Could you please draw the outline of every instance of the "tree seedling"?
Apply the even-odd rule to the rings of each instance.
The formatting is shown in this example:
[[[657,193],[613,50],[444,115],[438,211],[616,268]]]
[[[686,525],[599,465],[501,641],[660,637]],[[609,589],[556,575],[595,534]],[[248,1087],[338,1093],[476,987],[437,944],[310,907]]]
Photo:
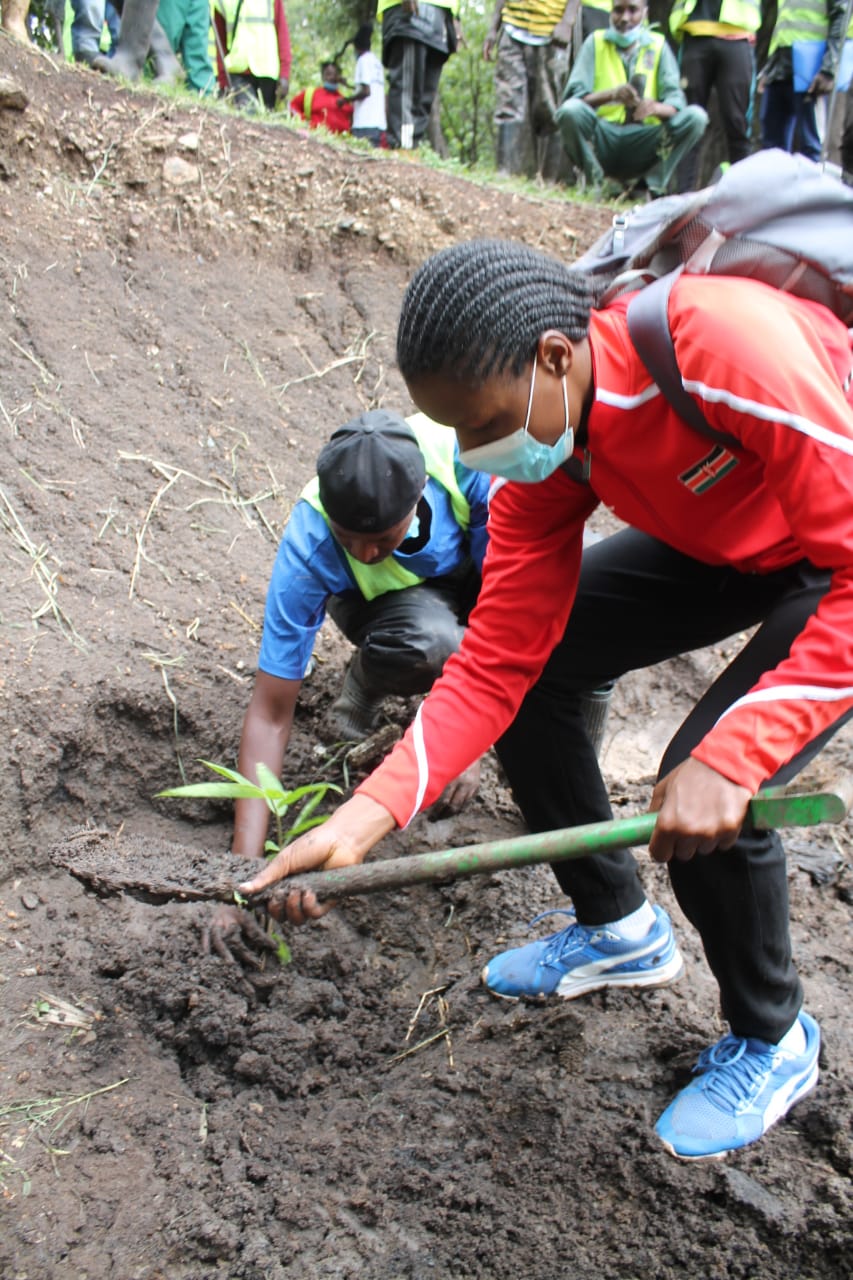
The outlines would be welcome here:
[[[329,791],[342,794],[342,789],[335,784],[326,782],[306,784],[289,791],[284,789],[280,781],[263,762],[256,765],[258,782],[254,783],[238,772],[202,759],[202,764],[225,781],[188,784],[158,792],[157,797],[183,797],[232,800],[243,799],[262,799],[274,816],[276,827],[276,839],[268,839],[263,849],[270,858],[306,831],[326,821],[328,814],[317,814],[316,810]],[[291,958],[290,951],[283,937],[271,925],[270,934],[277,946],[277,956],[281,965],[287,964]],[[246,898],[235,890],[233,899],[239,907],[247,906]],[[295,805],[298,809],[291,820],[288,815]]]

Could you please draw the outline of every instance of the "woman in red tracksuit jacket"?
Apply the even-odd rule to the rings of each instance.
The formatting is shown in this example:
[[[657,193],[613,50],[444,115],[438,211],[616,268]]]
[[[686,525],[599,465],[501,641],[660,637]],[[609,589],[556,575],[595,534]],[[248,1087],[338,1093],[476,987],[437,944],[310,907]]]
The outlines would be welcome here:
[[[659,813],[650,855],[667,864],[678,902],[701,936],[731,1031],[701,1054],[694,1079],[662,1113],[655,1130],[670,1152],[684,1158],[716,1157],[755,1140],[816,1084],[819,1027],[804,1009],[789,938],[785,856],[778,836],[745,825],[748,800],[762,785],[789,781],[853,713],[853,427],[851,334],[829,311],[751,280],[683,275],[670,294],[669,321],[682,380],[713,427],[740,442],[727,449],[683,423],[652,381],[628,337],[625,297],[598,311],[588,280],[520,244],[475,240],[429,258],[408,286],[398,332],[398,362],[418,408],[455,429],[465,463],[495,474],[483,586],[460,652],[449,661],[403,741],[327,823],[285,850],[247,889],[309,867],[359,862],[380,837],[433,802],[450,780],[494,743],[529,827],[540,831],[610,818],[610,805],[578,702],[583,694],[625,673],[755,628],[739,653],[694,708],[666,751],[650,807]],[[482,976],[491,992],[507,998],[579,995],[596,987],[660,985],[679,977],[680,957],[667,915],[647,902],[632,854],[622,851],[554,866],[577,914],[565,929],[490,960]],[[584,521],[601,501],[629,527],[581,552]],[[311,895],[291,892],[287,913],[296,922],[323,912]]]

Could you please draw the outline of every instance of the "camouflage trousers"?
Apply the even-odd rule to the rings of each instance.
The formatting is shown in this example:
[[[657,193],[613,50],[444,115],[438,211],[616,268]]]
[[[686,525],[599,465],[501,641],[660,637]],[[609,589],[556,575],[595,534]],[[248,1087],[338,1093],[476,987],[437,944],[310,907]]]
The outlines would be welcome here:
[[[554,132],[555,126],[553,117],[560,103],[564,86],[568,77],[568,50],[553,44],[533,46],[524,44],[509,36],[504,28],[499,37],[495,75],[495,109],[494,118],[496,125],[522,123],[529,119],[534,133],[539,136]]]

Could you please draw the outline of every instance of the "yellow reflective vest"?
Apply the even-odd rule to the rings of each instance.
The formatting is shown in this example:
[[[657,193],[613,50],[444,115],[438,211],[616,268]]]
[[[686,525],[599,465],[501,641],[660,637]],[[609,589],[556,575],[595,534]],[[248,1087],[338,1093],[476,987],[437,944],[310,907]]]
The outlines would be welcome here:
[[[628,83],[628,77],[617,46],[605,39],[606,31],[600,30],[593,33],[595,53],[594,92],[612,89]],[[658,33],[648,32],[651,42],[640,49],[634,67],[634,74],[646,75],[646,84],[643,97],[657,101],[658,68],[665,38]],[[626,106],[621,103],[606,103],[597,108],[597,114],[604,119],[617,123],[626,123]],[[651,116],[641,122],[645,125],[657,125],[661,123],[658,117]]]
[[[723,0],[717,20],[720,25],[750,32],[758,31],[761,21],[761,0]],[[672,34],[677,40],[681,39],[683,26],[690,21],[698,0],[675,0],[669,19],[669,27]]]
[[[779,5],[777,18],[768,53],[773,54],[778,47],[790,47],[796,43],[823,41],[827,39],[829,23],[826,0],[798,0],[789,4],[783,0]],[[853,21],[845,35],[849,40],[853,34]]]
[[[429,0],[438,7],[448,9],[454,17],[458,17],[459,9],[459,0]],[[377,18],[381,18],[384,11],[399,5],[400,0],[378,0],[376,14]]]
[[[227,28],[227,52],[223,58],[226,71],[238,73],[248,70],[255,77],[278,80],[280,76],[280,65],[277,33],[274,18],[274,0],[214,0],[214,6],[224,17]]]
[[[441,485],[447,492],[455,518],[461,529],[467,532],[470,526],[470,504],[459,486],[454,466],[456,437],[453,431],[437,424],[423,414],[417,414],[405,419],[413,430],[425,461],[427,475]],[[368,565],[354,558],[342,548],[350,571],[362,595],[369,601],[389,592],[420,584],[425,580],[406,568],[392,555],[375,565]],[[319,512],[328,524],[329,520],[320,500],[319,479],[315,476],[302,491],[301,497]]]

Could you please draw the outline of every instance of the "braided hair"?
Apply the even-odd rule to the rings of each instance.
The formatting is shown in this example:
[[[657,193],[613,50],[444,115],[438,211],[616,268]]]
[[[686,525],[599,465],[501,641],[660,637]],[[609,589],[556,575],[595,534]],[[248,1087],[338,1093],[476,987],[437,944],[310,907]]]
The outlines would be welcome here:
[[[518,242],[484,239],[459,243],[428,258],[413,276],[404,295],[397,335],[397,362],[407,383],[433,373],[474,379],[480,384],[497,372],[519,375],[533,358],[541,334],[551,328],[578,342],[588,334],[590,310],[596,301],[597,290],[592,278]]]

